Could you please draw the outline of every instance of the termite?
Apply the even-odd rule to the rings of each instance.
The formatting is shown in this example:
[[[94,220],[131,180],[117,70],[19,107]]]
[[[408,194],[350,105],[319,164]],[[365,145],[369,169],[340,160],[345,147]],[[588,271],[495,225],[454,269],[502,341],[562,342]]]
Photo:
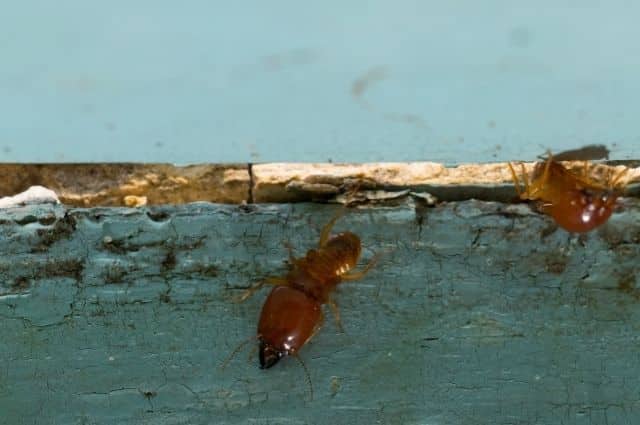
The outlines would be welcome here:
[[[553,157],[555,161],[584,161],[605,159],[609,159],[609,149],[604,145],[588,145],[578,148],[564,151],[554,154]],[[548,159],[543,156],[539,156],[540,159]]]
[[[266,284],[274,285],[263,305],[260,315],[256,335],[259,347],[259,363],[261,369],[267,369],[273,366],[283,358],[290,355],[296,357],[304,368],[309,379],[308,371],[296,353],[319,331],[324,320],[321,306],[326,304],[330,307],[339,329],[342,330],[339,308],[331,295],[339,283],[362,279],[377,261],[377,255],[360,271],[353,270],[359,260],[362,249],[360,238],[354,233],[347,231],[333,235],[331,231],[336,222],[344,213],[339,213],[322,228],[317,248],[309,250],[304,257],[296,258],[293,254],[292,247],[288,244],[290,269],[284,277],[268,277],[250,288],[240,297],[239,301],[245,300]],[[312,398],[313,394],[310,378],[309,380]]]
[[[511,163],[508,164],[510,169],[517,193],[521,199],[537,201],[539,209],[544,213],[552,217],[559,226],[570,232],[579,233],[587,232],[605,223],[611,215],[618,199],[622,194],[620,180],[627,170],[623,170],[605,184],[598,183],[589,176],[589,164],[585,163],[583,172],[579,174],[567,169],[559,161],[557,163],[549,152],[546,161],[536,164],[530,182],[522,163],[522,183],[518,177]]]

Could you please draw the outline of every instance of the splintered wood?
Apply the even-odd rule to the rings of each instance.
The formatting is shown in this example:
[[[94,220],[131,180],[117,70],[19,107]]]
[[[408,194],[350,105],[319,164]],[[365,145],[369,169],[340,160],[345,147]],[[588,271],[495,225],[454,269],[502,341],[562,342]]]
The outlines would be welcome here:
[[[455,192],[454,198],[458,199],[476,197],[490,200],[493,195],[487,193],[487,189],[496,188],[495,200],[504,200],[505,195],[499,188],[514,184],[507,163],[477,164],[465,164],[454,167],[446,167],[441,164],[429,162],[408,163],[331,164],[279,163],[253,165],[253,202],[294,202],[302,200],[329,198],[341,193],[348,186],[358,185],[364,189],[382,188],[398,190],[406,189],[429,190],[436,188],[439,193],[448,191]],[[609,166],[596,163],[589,171],[595,176],[605,176],[611,172],[619,172],[625,166]],[[640,179],[640,167],[628,170],[621,184]],[[536,163],[522,163],[526,173],[531,173]],[[571,168],[584,166],[584,162],[573,162],[568,164]]]

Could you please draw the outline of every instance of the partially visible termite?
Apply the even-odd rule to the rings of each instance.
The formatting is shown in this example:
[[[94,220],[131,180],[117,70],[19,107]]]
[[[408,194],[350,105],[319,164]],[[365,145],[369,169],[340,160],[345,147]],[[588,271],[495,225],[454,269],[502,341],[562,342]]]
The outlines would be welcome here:
[[[586,145],[579,148],[564,151],[554,154],[553,157],[555,161],[591,161],[596,160],[609,159],[609,154],[610,152],[606,145],[596,144],[598,145]],[[543,156],[540,156],[539,159],[547,159]]]
[[[581,233],[587,232],[605,223],[611,216],[618,198],[622,195],[624,187],[620,182],[627,169],[608,179],[606,184],[599,183],[589,176],[589,164],[585,162],[583,172],[579,174],[566,168],[559,162],[555,161],[549,152],[546,161],[536,164],[530,182],[524,168],[524,164],[520,164],[522,169],[521,181],[518,177],[511,163],[508,164],[510,169],[517,193],[521,199],[537,201],[539,209],[544,213],[550,215],[559,226],[570,232]]]
[[[310,249],[304,257],[298,258],[294,257],[292,248],[288,245],[291,270],[283,277],[269,277],[250,288],[240,297],[239,301],[245,300],[266,284],[274,285],[263,305],[258,324],[257,337],[259,344],[259,362],[262,369],[269,369],[285,356],[292,355],[300,360],[297,353],[315,334],[323,324],[322,304],[328,304],[333,313],[338,327],[342,330],[339,309],[331,294],[341,282],[361,279],[373,266],[377,259],[377,255],[360,271],[351,270],[356,266],[362,250],[359,237],[350,231],[330,235],[335,222],[344,214],[340,212],[322,228],[317,249]],[[305,365],[300,361],[304,368],[309,378]],[[312,396],[312,387],[309,379]]]

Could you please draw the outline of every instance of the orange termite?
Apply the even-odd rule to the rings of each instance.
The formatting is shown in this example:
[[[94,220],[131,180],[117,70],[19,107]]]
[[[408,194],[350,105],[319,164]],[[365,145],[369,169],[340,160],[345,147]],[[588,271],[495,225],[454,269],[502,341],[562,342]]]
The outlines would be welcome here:
[[[544,213],[550,215],[559,226],[570,232],[581,233],[587,232],[605,223],[611,216],[618,198],[622,195],[622,189],[618,187],[621,178],[628,169],[625,169],[604,185],[593,180],[588,174],[588,165],[586,163],[582,176],[564,167],[561,163],[554,161],[552,156],[549,152],[546,162],[536,164],[530,183],[522,164],[522,179],[524,190],[512,164],[508,163],[517,193],[521,199],[538,201],[538,207]]]
[[[266,369],[271,367],[284,357],[290,355],[297,356],[297,352],[309,341],[322,325],[323,321],[322,304],[328,304],[334,315],[339,328],[341,327],[339,310],[331,295],[340,282],[361,279],[375,263],[376,257],[371,260],[365,268],[360,271],[351,270],[356,266],[362,250],[359,236],[347,231],[331,236],[331,231],[335,223],[342,214],[338,214],[323,227],[317,249],[310,249],[304,257],[295,258],[289,246],[291,269],[284,277],[269,277],[246,291],[240,300],[245,300],[265,284],[276,285],[269,294],[262,308],[257,329],[257,337],[259,344],[259,360],[261,368]]]
[[[348,231],[332,235],[330,231],[343,213],[339,213],[322,228],[317,249],[310,249],[304,257],[298,258],[294,257],[291,246],[287,246],[289,250],[290,271],[283,277],[268,277],[247,290],[238,300],[242,302],[266,284],[274,285],[263,305],[258,324],[256,337],[259,343],[259,362],[262,369],[270,368],[285,356],[291,355],[298,359],[305,370],[313,399],[313,390],[307,369],[296,353],[316,334],[324,320],[321,308],[322,304],[328,304],[334,315],[338,327],[342,330],[339,310],[331,295],[340,282],[362,279],[377,261],[377,255],[360,271],[352,270],[358,262],[362,249],[359,237],[353,233]],[[240,344],[221,366],[223,368],[241,348],[254,339],[251,338]]]

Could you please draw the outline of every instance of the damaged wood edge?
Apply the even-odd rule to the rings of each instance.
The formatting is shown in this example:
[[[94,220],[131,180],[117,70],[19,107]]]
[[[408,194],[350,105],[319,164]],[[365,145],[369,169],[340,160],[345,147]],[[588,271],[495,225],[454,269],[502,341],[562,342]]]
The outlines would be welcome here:
[[[232,204],[255,203],[282,203],[315,201],[326,202],[330,201],[345,202],[345,194],[360,193],[359,200],[385,202],[411,195],[433,203],[439,201],[458,201],[470,199],[505,202],[517,201],[511,175],[506,163],[466,164],[451,167],[431,162],[412,162],[408,163],[375,163],[353,164],[311,163],[228,164],[203,164],[191,165],[111,163],[105,164],[0,164],[0,196],[10,196],[23,192],[33,186],[43,186],[54,191],[61,203],[75,207],[123,206],[128,207],[171,204],[176,205],[200,201]],[[589,172],[598,178],[628,168],[623,184],[633,182],[626,187],[625,196],[640,197],[640,161],[609,161],[595,164]],[[522,163],[526,172],[532,172],[535,162]],[[568,163],[568,167],[583,167],[582,162]]]
[[[251,185],[250,175],[246,164],[202,164],[183,166],[163,164],[102,163],[100,164],[0,164],[0,196],[11,196],[24,191],[33,186],[43,186],[54,191],[62,204],[77,207],[116,206],[136,207],[145,205],[180,204],[201,201],[230,204],[247,202]]]
[[[254,203],[271,202],[282,203],[320,200],[325,201],[339,198],[355,189],[369,191],[371,200],[384,200],[394,197],[383,192],[399,193],[403,191],[419,196],[430,195],[440,201],[457,201],[476,199],[487,201],[508,202],[518,201],[508,163],[470,164],[463,164],[453,167],[447,167],[442,164],[429,162],[404,163],[334,164],[283,163],[255,164],[252,168],[252,190]],[[602,163],[593,164],[588,173],[601,181],[628,168],[621,182],[625,189],[624,196],[640,196],[640,184],[631,182],[640,182],[640,167],[631,168],[618,162],[614,164]],[[571,169],[582,169],[584,162],[566,162],[565,165]],[[530,175],[536,162],[522,163],[523,170]]]

